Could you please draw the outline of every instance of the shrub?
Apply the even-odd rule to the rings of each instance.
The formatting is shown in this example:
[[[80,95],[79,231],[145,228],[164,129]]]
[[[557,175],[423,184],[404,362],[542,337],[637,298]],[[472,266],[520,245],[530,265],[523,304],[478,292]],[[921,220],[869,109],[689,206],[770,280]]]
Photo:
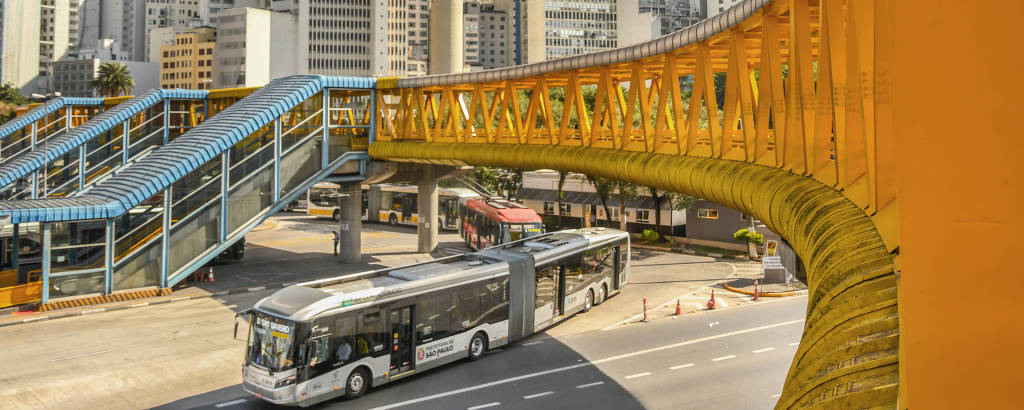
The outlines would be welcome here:
[[[756,232],[751,232],[746,229],[748,228],[743,228],[735,232],[733,236],[735,240],[742,242],[751,242],[759,246],[764,244],[764,235]]]
[[[660,236],[657,232],[651,229],[644,229],[642,235],[643,239],[644,239],[650,242],[653,242],[658,240]]]

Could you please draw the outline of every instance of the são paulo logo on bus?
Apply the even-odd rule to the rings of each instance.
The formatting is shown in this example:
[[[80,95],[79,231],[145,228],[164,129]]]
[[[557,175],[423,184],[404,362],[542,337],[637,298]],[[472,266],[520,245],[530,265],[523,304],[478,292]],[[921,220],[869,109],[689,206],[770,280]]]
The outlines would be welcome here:
[[[417,353],[417,361],[422,362],[432,360],[450,352],[454,351],[455,348],[453,340],[449,339],[440,342],[418,348]]]

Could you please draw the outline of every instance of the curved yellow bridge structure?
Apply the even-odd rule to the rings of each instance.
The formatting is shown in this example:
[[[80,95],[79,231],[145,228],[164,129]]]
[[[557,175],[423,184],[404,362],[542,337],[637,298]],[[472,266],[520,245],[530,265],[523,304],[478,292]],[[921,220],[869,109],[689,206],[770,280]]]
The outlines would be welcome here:
[[[712,19],[648,43],[542,63],[480,72],[378,81],[380,114],[370,156],[395,161],[558,169],[618,179],[703,197],[755,216],[792,243],[807,269],[810,292],[805,330],[777,407],[816,408],[919,407],[1002,403],[1017,379],[1008,363],[982,359],[975,347],[1008,354],[1007,344],[1023,344],[1021,316],[989,312],[984,318],[970,319],[960,310],[970,301],[949,295],[979,285],[965,268],[976,245],[958,234],[994,235],[1018,222],[1011,218],[1017,193],[1006,175],[1024,176],[1019,166],[1021,127],[1004,106],[1001,121],[989,111],[1020,90],[1021,57],[1006,54],[1015,47],[1014,19],[1023,16],[1021,4],[1002,0],[986,6],[984,16],[959,2],[892,2],[885,0],[749,0]],[[981,201],[1000,214],[960,215],[958,201]],[[979,333],[969,340],[946,324]],[[975,264],[999,268],[999,257]],[[990,59],[996,56],[1010,61],[1005,67]],[[943,181],[953,168],[962,173]],[[940,289],[948,302],[934,299]],[[1009,251],[1008,244],[990,246]]]

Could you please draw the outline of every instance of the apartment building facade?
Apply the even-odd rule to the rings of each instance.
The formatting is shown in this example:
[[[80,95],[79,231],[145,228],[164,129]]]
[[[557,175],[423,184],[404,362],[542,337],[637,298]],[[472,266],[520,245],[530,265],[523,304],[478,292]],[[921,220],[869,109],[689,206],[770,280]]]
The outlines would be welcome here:
[[[213,75],[215,63],[216,30],[209,27],[201,27],[176,35],[174,45],[161,46],[160,77],[159,88],[212,89],[214,80]]]

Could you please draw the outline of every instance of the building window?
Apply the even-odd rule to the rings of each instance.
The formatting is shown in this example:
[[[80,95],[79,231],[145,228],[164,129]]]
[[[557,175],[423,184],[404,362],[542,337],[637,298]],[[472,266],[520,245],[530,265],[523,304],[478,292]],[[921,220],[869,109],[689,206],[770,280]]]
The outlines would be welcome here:
[[[637,209],[637,222],[640,223],[648,223],[650,220],[650,210],[641,209]]]
[[[561,206],[560,210],[560,214],[563,216],[570,216],[571,214],[571,204],[566,203],[562,203]]]
[[[611,218],[609,218],[613,221],[619,221],[620,215],[620,210],[617,208],[610,208],[609,210],[611,214]]]
[[[713,219],[717,220],[719,216],[718,210],[714,209],[710,209],[700,208],[698,211],[698,218],[705,219]]]
[[[554,214],[555,204],[554,202],[544,202],[543,205],[543,213],[548,214]]]

